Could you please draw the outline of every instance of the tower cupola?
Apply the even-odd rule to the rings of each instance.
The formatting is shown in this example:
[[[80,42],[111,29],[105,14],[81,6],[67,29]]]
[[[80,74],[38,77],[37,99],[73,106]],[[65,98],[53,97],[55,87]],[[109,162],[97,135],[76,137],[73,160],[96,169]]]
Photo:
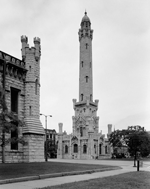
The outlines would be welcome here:
[[[83,17],[80,25],[81,27],[79,30],[78,35],[79,33],[79,42],[82,38],[83,37],[88,37],[92,39],[93,37],[93,30],[91,30],[91,22],[88,16],[87,17],[87,13],[85,10],[85,14],[84,17]]]
[[[82,19],[81,24],[81,28],[84,24],[85,22],[87,25],[87,23],[91,24],[89,17],[87,16],[87,12],[85,10],[85,14],[83,18]]]

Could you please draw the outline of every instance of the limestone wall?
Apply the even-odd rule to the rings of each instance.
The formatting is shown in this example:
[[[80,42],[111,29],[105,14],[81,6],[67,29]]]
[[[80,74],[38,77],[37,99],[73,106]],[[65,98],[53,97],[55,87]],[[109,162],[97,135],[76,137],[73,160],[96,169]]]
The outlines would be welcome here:
[[[27,143],[28,144],[23,147],[24,149],[24,162],[40,162],[45,161],[44,158],[44,135],[28,134],[24,134],[24,138]]]
[[[19,163],[23,162],[23,152],[21,151],[12,150],[10,151],[5,151],[5,163]],[[0,151],[0,164],[2,161],[2,151]]]

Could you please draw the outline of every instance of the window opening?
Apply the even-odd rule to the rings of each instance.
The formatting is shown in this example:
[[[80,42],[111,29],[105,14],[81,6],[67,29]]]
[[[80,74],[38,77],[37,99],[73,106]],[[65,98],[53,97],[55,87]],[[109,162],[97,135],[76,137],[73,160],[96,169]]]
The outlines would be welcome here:
[[[86,154],[87,152],[87,145],[84,144],[83,147],[83,153]]]
[[[65,153],[68,153],[68,147],[69,146],[65,145]]]
[[[107,154],[107,146],[105,146],[105,154]]]
[[[83,68],[83,62],[82,60],[81,65]]]
[[[16,130],[11,131],[11,150],[18,150],[18,141],[17,143],[18,135],[18,128],[14,129]]]
[[[74,153],[78,153],[78,145],[76,144],[74,144]]]
[[[81,94],[81,101],[83,101],[83,94]]]
[[[102,150],[102,144],[99,144],[99,153],[101,156]]]
[[[91,61],[90,63],[90,69],[91,67]]]
[[[29,106],[29,114],[31,117],[32,113],[32,108],[33,107]]]
[[[83,127],[80,127],[80,135],[82,138],[83,134]]]
[[[88,82],[88,78],[90,77],[86,76],[86,84]]]
[[[92,101],[92,93],[90,96],[90,100]]]
[[[35,85],[35,95],[37,95],[38,82],[38,80],[36,78]]]
[[[94,144],[95,153],[96,155],[96,144]]]
[[[86,43],[86,49],[88,49],[88,43]]]
[[[13,88],[11,88],[11,111],[17,114],[18,112],[18,90]]]
[[[29,70],[31,73],[31,66],[29,66]]]

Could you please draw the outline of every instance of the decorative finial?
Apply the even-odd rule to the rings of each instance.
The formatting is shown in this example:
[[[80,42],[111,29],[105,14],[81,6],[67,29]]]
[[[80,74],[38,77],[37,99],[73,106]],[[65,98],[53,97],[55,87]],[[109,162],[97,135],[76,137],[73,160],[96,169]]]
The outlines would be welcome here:
[[[87,15],[86,8],[85,10],[85,15]]]

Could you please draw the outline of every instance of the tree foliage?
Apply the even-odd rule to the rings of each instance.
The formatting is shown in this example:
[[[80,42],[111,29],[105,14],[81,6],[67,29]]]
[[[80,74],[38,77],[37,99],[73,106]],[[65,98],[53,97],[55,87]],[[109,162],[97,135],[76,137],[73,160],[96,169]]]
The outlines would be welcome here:
[[[24,122],[19,119],[18,118],[17,114],[13,113],[14,112],[9,112],[7,107],[6,104],[4,96],[4,93],[2,88],[0,85],[0,145],[3,146],[4,146],[11,142],[12,143],[18,142],[24,144],[25,144],[24,139],[23,141],[23,137],[19,137],[15,138],[17,137],[12,138],[10,137],[8,138],[2,137],[6,134],[4,133],[9,133],[10,135],[11,131],[19,130],[18,129],[18,127],[24,126]]]
[[[146,132],[142,127],[138,126],[139,127],[136,126],[132,127],[128,127],[128,129],[124,130],[117,130],[111,133],[109,139],[109,143],[114,147],[120,147],[124,145],[126,145],[128,148],[129,153],[133,156],[134,155],[139,151],[141,155],[141,156],[145,157],[149,155],[150,153],[150,137],[149,133]]]

